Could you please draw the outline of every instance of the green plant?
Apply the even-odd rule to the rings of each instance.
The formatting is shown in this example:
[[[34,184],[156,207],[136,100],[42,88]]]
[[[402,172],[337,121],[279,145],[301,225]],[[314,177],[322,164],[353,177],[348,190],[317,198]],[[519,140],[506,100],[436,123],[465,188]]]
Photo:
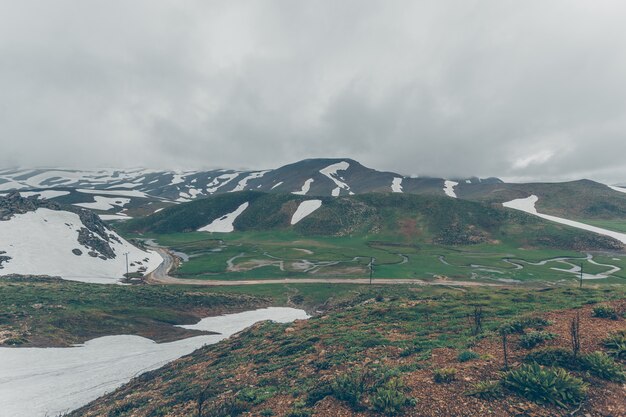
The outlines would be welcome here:
[[[626,330],[622,330],[617,332],[610,334],[607,338],[603,340],[603,346],[607,349],[607,353],[613,357],[620,360],[626,360]]]
[[[503,382],[508,389],[532,401],[542,404],[553,404],[558,406],[565,407],[570,404],[578,404],[585,398],[588,387],[581,379],[573,376],[565,370],[561,368],[543,368],[537,363],[521,365],[519,368],[508,372],[505,376]]]
[[[623,367],[610,356],[603,352],[597,351],[589,354],[583,355],[580,359],[581,368],[600,378],[615,382],[626,382],[626,373]]]
[[[521,348],[531,349],[537,346],[547,340],[551,340],[557,337],[557,335],[552,333],[540,331],[533,331],[522,335],[519,339],[519,344]]]
[[[612,320],[616,320],[618,319],[618,315],[616,311],[613,307],[606,305],[599,305],[601,306],[594,307],[592,312],[592,316],[600,318],[607,318]]]
[[[475,359],[479,358],[481,356],[477,353],[469,350],[465,350],[465,351],[460,352],[457,357],[458,362],[466,362]]]
[[[400,379],[398,378],[393,378],[388,381],[382,386],[378,387],[371,397],[370,402],[373,410],[391,416],[400,414],[405,407],[410,405],[414,405],[414,400],[405,395],[405,388]]]
[[[555,366],[570,369],[576,369],[578,366],[576,357],[573,354],[571,350],[560,348],[544,348],[530,353],[523,359],[527,362],[535,362],[541,365],[550,366]]]
[[[465,395],[472,396],[485,400],[489,400],[497,398],[501,396],[502,392],[502,386],[500,381],[482,381],[473,385],[471,389],[465,393]]]
[[[307,410],[293,410],[289,412],[286,417],[311,417],[311,412]]]
[[[275,415],[273,411],[274,410],[268,409],[264,409],[260,411],[260,415],[263,417],[270,417]]]
[[[367,392],[366,381],[366,373],[359,370],[357,370],[347,374],[338,376],[331,385],[333,394],[338,400],[346,402],[353,409],[361,409],[361,398]]]
[[[456,374],[457,370],[454,368],[442,368],[440,369],[435,369],[433,372],[433,378],[434,382],[439,383],[450,383],[456,379]]]

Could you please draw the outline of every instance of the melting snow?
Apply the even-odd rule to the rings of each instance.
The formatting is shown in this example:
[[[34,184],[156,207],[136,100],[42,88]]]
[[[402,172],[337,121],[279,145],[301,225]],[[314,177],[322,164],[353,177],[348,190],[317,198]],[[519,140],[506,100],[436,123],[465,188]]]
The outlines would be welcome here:
[[[614,186],[608,185],[608,187],[615,191],[622,192],[622,193],[626,193],[626,188],[617,186]]]
[[[73,205],[91,209],[105,211],[107,211],[116,207],[122,207],[131,202],[131,198],[114,197],[94,196],[95,202],[85,203],[76,203]]]
[[[42,191],[28,192],[20,192],[21,197],[31,197],[29,196],[39,195],[40,200],[41,199],[48,199],[48,200],[59,197],[67,195],[71,193],[68,191],[46,190]]]
[[[338,186],[332,192],[332,196],[339,196],[341,188],[350,191],[350,187],[344,182],[340,180],[344,179],[340,177],[338,180],[337,176],[337,171],[344,171],[348,169],[350,165],[347,161],[343,161],[338,163],[330,165],[323,169],[319,171],[319,172],[327,177],[334,182]]]
[[[397,193],[402,193],[403,191],[402,185],[403,178],[399,177],[397,177],[393,179],[391,187],[392,188],[392,192]]]
[[[530,197],[518,199],[503,203],[503,206],[521,211],[538,216],[547,220],[559,223],[580,229],[615,238],[623,243],[626,243],[626,234],[612,231],[578,222],[549,215],[538,213],[535,206],[538,201],[538,197],[535,195],[531,195]]]
[[[239,173],[233,173],[231,174],[223,174],[215,178],[212,182],[207,185],[206,191],[211,194],[215,193],[217,190],[230,182],[234,179],[239,176]],[[219,180],[226,180],[222,182]]]
[[[226,233],[233,232],[234,228],[233,224],[237,217],[242,214],[249,205],[249,203],[245,202],[239,206],[236,210],[221,217],[215,220],[210,224],[197,230],[200,231],[215,232]]]
[[[283,184],[282,180],[281,182],[279,182],[273,186],[272,186],[271,190],[272,188],[272,190]]]
[[[129,268],[131,272],[137,271],[141,266],[147,267],[147,272],[154,270],[162,262],[162,258],[155,252],[145,252],[131,245],[114,232],[107,229],[107,234],[115,236],[121,243],[112,240],[109,244],[117,256],[113,259],[106,260],[88,255],[89,249],[78,243],[78,232],[84,225],[77,214],[65,211],[57,211],[44,208],[40,208],[33,212],[14,215],[9,221],[0,221],[0,250],[4,250],[11,260],[2,264],[0,275],[16,274],[60,276],[65,279],[85,282],[116,283],[126,271],[126,263],[124,253],[129,252],[129,263],[136,263]],[[77,256],[72,253],[72,249],[80,249],[83,255]]]
[[[78,192],[88,194],[112,195],[131,197],[147,197],[146,193],[136,190],[103,190],[81,189],[77,189]]]
[[[231,190],[231,192],[243,191],[247,185],[248,181],[249,181],[253,179],[257,179],[263,177],[267,172],[271,172],[268,170],[264,171],[261,171],[252,173],[241,180],[239,182],[236,187]]]
[[[294,225],[321,207],[323,201],[319,200],[308,200],[300,203],[297,209],[293,215],[291,221],[291,225]]]
[[[307,179],[303,185],[301,190],[300,191],[292,192],[292,194],[299,195],[305,195],[309,192],[311,184],[312,183],[314,182],[314,179],[310,179],[312,178],[308,179]]]
[[[446,180],[444,183],[444,187],[443,190],[446,195],[453,198],[457,198],[457,196],[454,190],[454,187],[458,185],[458,182]]]
[[[15,417],[40,417],[60,414],[78,408],[124,384],[137,375],[160,367],[205,345],[214,344],[260,321],[269,320],[285,324],[300,319],[307,319],[308,315],[302,310],[280,307],[262,309],[202,319],[198,324],[179,327],[216,332],[220,334],[197,336],[173,342],[159,344],[143,337],[128,335],[107,336],[88,341],[84,344],[68,348],[0,348],[0,409],[3,415]]]

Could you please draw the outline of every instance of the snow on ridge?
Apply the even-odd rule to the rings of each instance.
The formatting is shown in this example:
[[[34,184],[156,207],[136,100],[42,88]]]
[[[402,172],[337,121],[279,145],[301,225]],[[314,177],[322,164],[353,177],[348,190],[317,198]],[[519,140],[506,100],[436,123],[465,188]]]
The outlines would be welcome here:
[[[505,207],[514,209],[526,212],[547,220],[584,230],[611,237],[621,242],[626,244],[626,234],[613,231],[562,218],[546,214],[538,213],[535,206],[539,199],[536,195],[532,195],[526,198],[522,198],[509,201],[502,204]]]
[[[234,227],[233,222],[249,207],[249,202],[245,202],[239,206],[236,210],[221,217],[215,220],[206,226],[198,229],[198,231],[214,232],[227,233],[234,231]]]
[[[270,172],[270,170],[266,170],[264,171],[254,172],[245,177],[241,180],[239,182],[230,192],[236,192],[245,190],[245,188],[250,180],[257,179],[263,177],[266,173]]]
[[[108,189],[106,190],[84,189],[76,189],[77,192],[88,194],[112,195],[116,196],[135,197],[140,197],[145,198],[149,196],[146,193],[138,190],[125,190],[127,189],[119,190],[112,190]]]
[[[212,182],[207,185],[206,191],[211,194],[215,193],[218,189],[224,186],[233,180],[241,174],[235,171],[235,173],[223,174],[213,179]],[[219,180],[226,180],[222,182]]]
[[[71,194],[69,191],[49,190],[45,190],[43,191],[35,191],[23,192],[25,191],[20,192],[20,196],[25,198],[30,197],[35,195],[39,195],[39,199],[48,199],[48,200],[67,195]]]
[[[606,185],[610,188],[615,191],[622,192],[622,193],[626,193],[626,188],[618,186],[616,186]]]
[[[131,199],[122,197],[108,197],[95,195],[94,198],[95,202],[81,203],[77,203],[73,204],[73,205],[89,209],[97,210],[106,211],[113,209],[116,207],[123,207],[130,203]]]
[[[454,190],[454,187],[458,185],[458,182],[447,180],[444,181],[444,186],[443,190],[446,195],[453,198],[457,198],[457,196]]]
[[[349,169],[350,165],[347,161],[344,161],[330,165],[325,168],[321,169],[319,172],[331,180],[335,183],[337,187],[331,192],[332,196],[339,196],[341,189],[350,190],[350,187],[344,182],[337,178],[337,171],[344,171]],[[351,191],[350,194],[354,194]]]
[[[134,272],[144,265],[149,273],[158,267],[163,259],[155,252],[145,252],[127,242],[113,231],[108,229],[105,234],[114,236],[108,243],[116,255],[113,259],[104,259],[87,255],[90,250],[78,243],[78,231],[85,226],[78,215],[71,212],[39,208],[35,211],[14,215],[9,221],[0,221],[0,250],[7,251],[6,256],[13,258],[2,264],[0,275],[14,274],[59,276],[68,280],[113,284],[118,282],[126,271],[126,262],[124,253],[129,252],[130,271]],[[71,252],[77,248],[83,253],[78,256]]]
[[[290,224],[295,225],[303,219],[308,216],[321,207],[323,201],[315,199],[317,200],[309,200],[301,202],[297,209],[294,213],[291,220]]]
[[[305,195],[309,192],[311,184],[314,182],[314,179],[310,178],[306,180],[302,187],[300,191],[292,192],[292,194],[297,195]]]
[[[402,177],[397,177],[393,179],[391,187],[393,193],[402,193],[403,191],[402,183],[403,179]]]

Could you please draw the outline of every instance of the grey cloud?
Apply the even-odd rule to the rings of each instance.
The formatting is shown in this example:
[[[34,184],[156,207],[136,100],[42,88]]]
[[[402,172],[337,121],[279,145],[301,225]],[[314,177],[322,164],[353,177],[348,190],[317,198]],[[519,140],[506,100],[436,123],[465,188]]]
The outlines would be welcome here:
[[[522,2],[509,0],[467,1],[293,1],[223,2],[150,0],[95,2],[73,0],[4,2],[0,1],[0,166],[142,166],[168,168],[240,167],[267,168],[309,157],[352,157],[372,167],[412,174],[447,176],[492,175],[525,180],[569,179],[583,176],[609,182],[626,182],[624,129],[626,125],[626,44],[626,29],[621,21],[626,5],[618,1],[580,1]]]

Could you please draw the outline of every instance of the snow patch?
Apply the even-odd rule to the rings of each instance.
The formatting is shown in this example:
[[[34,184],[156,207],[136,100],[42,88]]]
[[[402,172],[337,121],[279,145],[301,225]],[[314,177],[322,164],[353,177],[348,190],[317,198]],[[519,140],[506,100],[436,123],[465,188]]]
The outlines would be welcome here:
[[[283,181],[282,181],[280,182],[279,182],[270,188],[272,189],[272,190],[283,184]]]
[[[606,185],[610,188],[615,191],[621,192],[622,193],[626,193],[626,188],[617,186]]]
[[[341,189],[348,191],[350,190],[350,187],[345,183],[341,177],[337,178],[337,171],[343,171],[347,170],[350,166],[349,162],[343,161],[338,163],[330,165],[323,169],[318,172],[324,175],[335,183],[337,187],[332,192],[332,196],[339,196]]]
[[[67,195],[71,194],[69,191],[47,190],[42,191],[26,192],[20,192],[21,197],[30,197],[38,194],[40,199],[48,199],[48,200]]]
[[[321,207],[323,201],[319,200],[308,200],[300,203],[297,209],[293,215],[291,221],[291,225],[294,225]]]
[[[510,208],[526,212],[550,221],[570,226],[576,228],[615,238],[621,242],[626,244],[626,234],[612,231],[578,222],[554,216],[538,213],[535,206],[538,201],[538,197],[536,195],[532,195],[526,198],[517,199],[503,203],[504,207]]]
[[[218,189],[224,186],[239,176],[239,173],[233,173],[229,174],[223,174],[213,179],[211,183],[208,184],[206,191],[211,194],[215,193]]]
[[[73,204],[73,205],[89,209],[97,210],[106,211],[113,209],[116,207],[123,207],[127,204],[132,200],[129,198],[116,197],[94,196],[95,202],[85,203],[77,203]]]
[[[167,343],[158,343],[140,336],[126,335],[108,336],[90,340],[84,344],[68,348],[0,348],[0,404],[2,415],[16,417],[55,416],[80,407],[117,388],[140,374],[160,367],[205,345],[214,344],[260,321],[270,320],[275,322],[286,323],[310,317],[303,310],[281,307],[272,307],[257,310],[202,319],[198,324],[179,327],[216,332],[220,334],[198,336]]]
[[[309,192],[311,184],[314,182],[314,179],[310,178],[311,179],[307,179],[303,185],[300,191],[292,192],[292,194],[297,195],[305,195]]]
[[[234,192],[241,191],[245,190],[245,188],[250,180],[257,179],[262,177],[267,173],[271,171],[267,170],[265,171],[261,171],[252,173],[241,180],[239,182],[236,187],[232,190],[229,192]]]
[[[454,187],[458,185],[458,182],[447,180],[445,180],[443,190],[446,195],[453,198],[457,198],[457,196],[454,190]]]
[[[214,220],[213,222],[208,225],[197,230],[200,231],[213,232],[228,233],[234,231],[234,226],[233,224],[237,217],[243,213],[248,207],[250,203],[246,202],[242,204],[234,211]]]
[[[145,252],[133,246],[111,230],[106,230],[107,235],[111,235],[120,241],[111,238],[109,244],[116,255],[113,259],[104,259],[88,256],[89,249],[78,243],[78,231],[85,227],[77,213],[40,208],[35,211],[14,215],[9,221],[0,221],[0,250],[6,251],[11,260],[2,264],[0,275],[19,274],[60,276],[64,279],[95,283],[117,283],[126,271],[126,263],[124,253],[129,252],[130,271],[135,272],[142,266],[146,267],[148,273],[157,268],[163,259],[155,252]],[[71,252],[75,249],[80,249],[83,253],[79,257]]]
[[[104,190],[82,189],[77,189],[78,192],[88,194],[112,195],[131,197],[140,197],[145,198],[149,196],[145,193],[137,190]]]
[[[399,177],[397,177],[393,179],[391,187],[392,188],[392,192],[397,193],[402,193],[403,191],[402,185],[403,178]]]

